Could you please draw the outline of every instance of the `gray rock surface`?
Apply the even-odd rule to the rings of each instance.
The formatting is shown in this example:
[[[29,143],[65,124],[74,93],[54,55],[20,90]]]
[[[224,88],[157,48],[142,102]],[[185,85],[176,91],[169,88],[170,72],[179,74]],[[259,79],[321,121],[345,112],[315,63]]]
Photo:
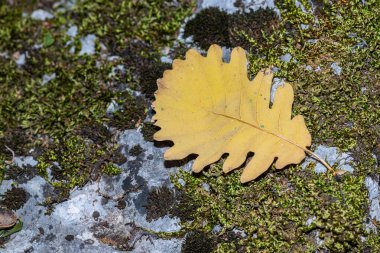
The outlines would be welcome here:
[[[50,13],[44,10],[40,9],[33,11],[31,15],[31,18],[35,20],[37,20],[44,21],[48,19],[52,19],[54,16]]]
[[[219,7],[219,8],[224,10],[229,13],[233,13],[240,10],[235,4],[235,0],[200,0],[198,3],[199,10],[202,9],[210,7]],[[242,0],[241,3],[244,7],[244,10],[248,12],[248,11],[252,10],[254,11],[260,8],[269,8],[276,9],[274,2],[274,0]]]
[[[15,60],[15,61],[18,66],[21,66],[25,64],[26,60],[26,55],[27,54],[23,53],[19,55],[18,55]]]
[[[285,54],[280,57],[280,58],[283,62],[288,63],[289,63],[292,58],[292,55],[288,53]]]
[[[180,252],[182,239],[162,240],[145,230],[152,230],[158,232],[170,232],[180,230],[179,219],[166,216],[150,222],[146,220],[146,206],[148,193],[153,189],[164,185],[172,187],[169,178],[169,174],[174,172],[176,168],[170,169],[165,168],[163,161],[163,149],[154,147],[153,143],[145,142],[141,134],[135,130],[127,130],[121,134],[119,142],[124,148],[125,155],[132,146],[139,145],[144,151],[136,157],[128,156],[128,161],[121,166],[123,172],[119,175],[114,177],[104,176],[97,182],[89,183],[81,189],[74,189],[67,201],[56,205],[51,215],[45,215],[46,208],[40,204],[51,194],[52,189],[42,177],[37,176],[18,186],[26,190],[30,196],[28,200],[21,209],[17,210],[17,215],[24,221],[24,227],[20,232],[11,236],[11,240],[6,243],[2,253],[21,253],[25,251],[42,253],[55,252],[83,252],[100,253],[123,252],[103,243],[118,238],[125,242],[124,249],[127,248],[133,252]],[[17,157],[15,161],[19,166],[36,165],[36,161],[29,157]],[[0,192],[2,194],[13,186],[11,181],[5,180],[2,185]]]
[[[81,50],[79,53],[79,55],[83,55],[86,54],[91,55],[95,53],[95,46],[96,36],[92,34],[87,35],[87,36],[80,39],[81,43]]]
[[[379,182],[379,176],[375,176],[371,177],[367,176],[365,180],[365,184],[367,188],[369,193],[370,207],[369,214],[371,219],[376,219],[374,220],[380,221],[380,208],[379,199],[380,195]]]
[[[334,74],[336,75],[340,75],[342,71],[342,68],[337,64],[339,63],[334,62],[331,64],[331,68]]]
[[[165,168],[163,157],[164,148],[157,148],[152,143],[144,141],[141,133],[137,130],[127,130],[120,135],[119,143],[123,147],[123,153],[128,159],[126,163],[121,165],[122,173],[116,177],[103,176],[98,181],[89,183],[80,189],[74,189],[67,201],[56,205],[51,215],[45,215],[47,208],[41,205],[52,193],[52,188],[40,175],[26,179],[17,186],[25,189],[29,196],[27,202],[17,211],[17,215],[23,219],[24,226],[21,231],[13,235],[1,251],[5,253],[22,253],[27,252],[48,253],[52,252],[67,253],[75,252],[86,253],[110,253],[125,252],[108,245],[111,244],[132,252],[164,252],[173,253],[180,252],[183,239],[176,239],[166,240],[158,238],[147,230],[152,230],[158,232],[171,232],[180,230],[179,218],[172,218],[165,216],[149,222],[146,218],[147,214],[146,208],[148,193],[155,188],[162,186],[173,187],[169,179],[170,174],[176,172],[177,168]],[[331,164],[338,163],[340,168],[352,173],[353,169],[350,163],[352,159],[349,154],[339,152],[337,148],[332,147],[318,146],[314,152]],[[370,218],[380,221],[379,190],[379,177],[366,177],[365,184],[369,192],[370,208]],[[225,10],[230,13],[241,10],[234,5],[235,0],[199,0],[197,11],[208,7],[215,6]],[[267,7],[276,9],[273,0],[243,0],[244,11],[255,10],[261,7]],[[91,34],[81,38],[82,47],[79,54],[94,54],[96,36]],[[15,162],[18,166],[34,166],[38,163],[31,157],[16,157]],[[40,10],[35,10],[30,17],[37,20],[44,20],[54,17],[50,13]],[[307,158],[301,166],[305,167],[312,162],[316,164],[315,170],[319,173],[326,172],[325,167],[311,158]],[[128,155],[128,150],[139,144],[144,151],[135,157]],[[0,195],[12,188],[13,181],[4,180],[0,189]],[[274,79],[271,96],[272,102],[276,88],[282,84],[283,80],[279,79]],[[15,61],[20,66],[24,64],[28,53],[22,53]],[[72,26],[67,31],[67,36],[76,37],[78,28]],[[115,101],[108,108],[107,112],[111,113],[119,108]],[[224,61],[228,61],[230,52],[229,48],[223,48]],[[337,75],[341,74],[341,69],[337,64],[330,66]],[[182,39],[183,26],[178,40],[191,44],[191,37],[186,41]],[[190,171],[192,161],[183,167],[186,171]],[[221,231],[222,227],[218,225],[214,227],[213,233]],[[289,62],[293,56],[284,55],[284,61]],[[47,82],[51,80],[51,76],[46,75],[43,79]],[[171,62],[170,58],[164,56],[163,61]],[[318,40],[309,40],[309,43],[316,43]],[[70,52],[74,53],[75,49],[73,45]],[[210,189],[206,183],[203,188]],[[181,185],[186,182],[180,179]],[[305,9],[300,3],[299,8]],[[234,231],[244,233],[245,231]]]
[[[73,252],[116,253],[122,251],[106,244],[112,241],[120,241],[124,244],[117,246],[132,252],[166,252],[173,253],[180,252],[183,239],[176,239],[166,240],[158,238],[147,230],[167,232],[178,231],[180,227],[178,218],[171,218],[166,215],[148,223],[146,208],[148,194],[152,189],[162,186],[173,187],[169,180],[170,174],[176,172],[176,168],[167,169],[164,165],[163,156],[164,148],[157,148],[152,143],[144,141],[141,133],[136,130],[126,130],[119,136],[119,144],[124,147],[123,152],[127,157],[127,162],[121,165],[122,173],[116,177],[103,176],[99,181],[89,183],[81,189],[75,189],[68,200],[57,205],[51,215],[45,215],[46,207],[40,205],[51,193],[52,189],[42,177],[36,176],[18,186],[26,190],[29,195],[29,199],[21,209],[17,210],[17,214],[24,221],[24,228],[18,233],[11,236],[11,240],[7,242],[2,252],[7,253],[40,252],[38,253],[59,252],[65,253]],[[314,151],[320,156],[327,159],[330,164],[338,163],[341,169],[353,171],[349,164],[351,160],[349,154],[341,153],[335,148],[320,146]],[[378,220],[380,217],[378,179],[368,177],[365,182],[369,192],[371,204],[370,217]],[[36,161],[31,157],[16,157],[15,162],[18,166],[36,165]],[[128,155],[130,149],[139,144],[143,151],[135,157]],[[0,192],[2,194],[12,187],[12,181],[4,180]],[[303,164],[304,167],[311,162],[316,162],[308,157]],[[315,170],[322,173],[326,168],[320,168],[318,163]],[[192,163],[188,163],[184,168],[188,171]],[[217,233],[222,228],[216,227],[213,233]]]
[[[43,75],[42,81],[42,85],[43,85],[56,78],[56,73],[50,73],[52,74],[47,74]]]

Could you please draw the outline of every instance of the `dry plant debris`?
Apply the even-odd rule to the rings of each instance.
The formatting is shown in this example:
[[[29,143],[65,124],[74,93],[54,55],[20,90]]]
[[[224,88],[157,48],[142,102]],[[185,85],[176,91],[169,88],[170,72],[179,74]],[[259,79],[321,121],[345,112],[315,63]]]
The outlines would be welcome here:
[[[0,230],[2,229],[9,228],[15,225],[17,221],[17,216],[14,211],[11,210],[4,207],[0,206]]]
[[[224,163],[222,170],[226,173],[239,167],[244,163],[249,152],[253,152],[254,156],[246,165],[240,179],[244,183],[255,179],[267,170],[273,162],[276,169],[281,169],[290,164],[299,164],[305,157],[305,152],[320,161],[327,167],[332,170],[328,164],[307,149],[311,144],[311,136],[305,124],[303,116],[299,115],[292,118],[291,113],[294,95],[292,86],[287,83],[277,89],[273,106],[270,105],[270,93],[273,75],[270,69],[261,70],[252,81],[247,76],[247,60],[245,50],[239,47],[235,48],[231,54],[231,60],[228,64],[222,61],[222,48],[217,45],[211,45],[205,58],[195,50],[191,49],[187,52],[185,60],[174,60],[173,69],[165,71],[162,79],[157,80],[158,89],[155,95],[156,100],[153,105],[157,114],[154,117],[155,125],[162,128],[154,135],[154,139],[159,141],[170,140],[174,142],[174,146],[167,150],[164,156],[166,160],[182,159],[193,153],[198,155],[191,169],[196,172],[203,170],[206,166],[219,160],[223,154],[229,154]]]

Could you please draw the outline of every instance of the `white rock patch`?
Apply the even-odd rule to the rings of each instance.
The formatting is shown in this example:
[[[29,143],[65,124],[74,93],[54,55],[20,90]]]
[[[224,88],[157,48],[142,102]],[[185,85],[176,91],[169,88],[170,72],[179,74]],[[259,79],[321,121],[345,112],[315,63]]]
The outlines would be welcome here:
[[[45,20],[54,18],[54,16],[50,13],[44,10],[40,9],[33,11],[31,15],[31,18],[35,20],[45,21]]]
[[[91,55],[95,53],[95,46],[96,36],[92,34],[90,34],[85,37],[80,39],[81,43],[81,50],[79,53],[79,55],[83,55],[86,54]]]
[[[353,160],[349,153],[343,153],[339,152],[339,149],[335,147],[328,147],[321,145],[320,145],[313,152],[326,161],[332,166],[332,165],[337,164],[338,169],[344,170],[348,172],[353,172],[353,169],[354,170],[350,164]],[[302,167],[304,168],[312,162],[316,164],[315,171],[317,173],[325,173],[327,170],[327,168],[317,161],[310,157],[307,157],[303,163],[302,162]]]
[[[240,10],[239,9],[239,8],[234,5],[235,1],[227,0],[201,0],[198,5],[199,7],[198,11],[199,10],[204,9],[210,7],[218,7],[228,13],[233,13]],[[278,12],[278,11],[274,3],[274,0],[242,0],[242,3],[245,7],[245,11],[250,11],[250,10],[254,11],[259,9],[260,8],[271,8]]]
[[[374,220],[380,221],[380,208],[379,199],[380,195],[379,190],[379,180],[378,175],[376,178],[368,177],[366,177],[365,182],[366,187],[368,190],[369,194],[370,208],[369,212],[371,220],[372,219],[376,219]]]

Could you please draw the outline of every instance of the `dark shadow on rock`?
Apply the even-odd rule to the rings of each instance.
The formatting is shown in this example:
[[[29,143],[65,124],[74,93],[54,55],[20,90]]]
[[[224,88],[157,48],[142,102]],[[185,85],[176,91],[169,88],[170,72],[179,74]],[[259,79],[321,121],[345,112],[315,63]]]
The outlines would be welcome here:
[[[158,148],[170,147],[174,145],[174,143],[172,141],[168,140],[166,141],[154,141],[154,146]]]
[[[182,167],[186,165],[189,162],[197,157],[197,155],[193,154],[192,154],[181,160],[165,160],[164,165],[167,168],[178,167]]]

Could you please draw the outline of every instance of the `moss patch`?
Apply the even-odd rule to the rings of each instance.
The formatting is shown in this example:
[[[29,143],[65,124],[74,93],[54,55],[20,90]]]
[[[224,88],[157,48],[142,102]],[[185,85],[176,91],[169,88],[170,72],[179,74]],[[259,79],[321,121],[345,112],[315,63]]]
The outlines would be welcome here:
[[[364,182],[366,176],[380,172],[372,155],[377,149],[380,131],[379,74],[380,65],[378,48],[380,36],[376,28],[379,18],[375,13],[380,7],[377,1],[367,1],[365,5],[358,1],[339,1],[317,5],[318,21],[314,16],[308,1],[300,1],[308,12],[304,12],[291,1],[278,1],[277,5],[280,10],[282,20],[275,23],[272,30],[265,32],[265,36],[258,36],[254,33],[250,34],[236,33],[243,36],[239,43],[248,43],[249,55],[249,76],[256,74],[260,69],[270,66],[277,67],[276,77],[290,81],[295,89],[295,99],[293,115],[302,113],[313,138],[313,147],[322,144],[339,147],[343,151],[351,153],[354,158],[354,173],[336,179],[329,174],[315,175],[313,163],[304,170],[298,166],[290,166],[282,171],[271,170],[250,184],[241,185],[239,181],[240,170],[227,175],[223,175],[220,164],[213,165],[209,170],[196,176],[183,172],[175,181],[177,186],[187,198],[181,205],[197,206],[189,221],[181,218],[184,231],[201,231],[209,235],[217,224],[223,228],[218,234],[217,247],[213,252],[236,252],[240,249],[251,252],[275,252],[280,251],[305,252],[326,251],[337,252],[377,250],[377,235],[365,230],[365,222],[372,222],[376,227],[376,222],[368,220],[368,197]],[[233,228],[243,230],[248,236],[232,240],[223,240]],[[200,45],[200,41],[209,41],[202,46],[205,50],[213,42],[211,37],[206,33],[193,40]],[[289,62],[282,61],[281,56],[289,53],[292,57]],[[341,66],[341,73],[334,72],[333,65]],[[209,192],[202,187],[206,183],[211,187]],[[178,182],[179,178],[185,181],[185,187]],[[228,30],[234,30],[232,26]]]
[[[223,229],[219,236],[223,237],[226,233],[234,228],[242,229],[248,236],[234,241],[218,243],[218,248],[224,252],[240,246],[253,251],[278,250],[289,250],[296,247],[308,252],[324,248],[343,252],[349,249],[361,249],[362,245],[360,235],[366,235],[362,222],[367,208],[367,196],[363,183],[364,177],[356,177],[348,175],[338,181],[330,175],[320,175],[310,172],[312,168],[308,168],[304,171],[299,167],[294,167],[278,172],[271,171],[259,180],[248,185],[240,185],[239,180],[239,173],[235,172],[229,175],[222,175],[221,166],[216,164],[198,178],[183,172],[180,177],[185,181],[186,187],[176,184],[190,199],[189,203],[198,205],[194,221],[182,223],[186,229],[199,229],[210,234],[215,225],[220,225]],[[319,238],[325,240],[321,246],[317,246],[312,235],[318,234]],[[210,184],[210,193],[203,189],[203,183]]]
[[[29,149],[31,145],[30,144],[31,136],[28,135],[22,128],[18,127],[19,128],[10,128],[4,131],[2,135],[0,135],[0,153],[6,155],[7,159],[10,160],[12,159],[12,154],[10,150],[8,149],[10,149],[15,152],[15,154],[21,155],[25,155],[28,154]]]
[[[219,44],[221,46],[231,47],[229,39],[228,32],[228,15],[226,12],[222,11],[215,7],[211,7],[203,10],[193,19],[187,22],[184,33],[185,37],[193,36],[193,39],[201,48],[206,49],[213,43]]]
[[[251,11],[247,13],[242,14],[236,13],[232,14],[229,19],[229,36],[232,47],[240,46],[249,51],[251,51],[256,48],[251,42],[253,37],[257,43],[262,43],[266,36],[268,36],[273,33],[274,30],[278,28],[279,24],[279,20],[277,14],[273,10],[269,9],[260,9],[256,11]]]
[[[147,201],[147,205],[145,206],[147,210],[147,215],[146,217],[148,221],[151,221],[170,214],[170,210],[172,209],[176,202],[175,199],[175,192],[166,187],[160,187],[162,188],[153,189],[149,194]]]
[[[152,64],[141,67],[139,71],[141,91],[145,94],[146,97],[150,99],[154,99],[154,93],[157,89],[157,83],[156,85],[157,79],[158,79],[162,77],[165,70],[170,68],[171,66],[170,64],[166,63],[157,62]]]
[[[23,188],[13,187],[11,189],[5,192],[0,201],[0,205],[10,209],[15,210],[19,209],[25,204],[29,197],[29,195]]]
[[[125,48],[131,38],[136,38],[141,40],[156,47],[169,46],[173,39],[173,34],[176,33],[184,18],[191,12],[194,2],[190,0],[181,1],[180,4],[165,0],[143,1],[139,1],[121,0],[116,2],[81,0],[77,4],[73,10],[69,12],[75,24],[77,24],[80,32],[87,33],[93,33],[99,37],[114,54],[120,54]]]
[[[141,124],[145,117],[145,103],[141,98],[137,98],[133,96],[127,92],[123,92],[120,97],[117,101],[121,102],[119,110],[108,116],[110,119],[109,124],[111,127],[115,127],[120,130],[131,129],[138,127]]]
[[[121,55],[124,59],[124,63],[128,70],[130,84],[131,88],[137,89],[141,91],[148,99],[153,99],[154,93],[157,89],[156,80],[162,76],[164,71],[165,70],[170,68],[170,64],[160,62],[160,58],[161,54],[151,45],[143,41],[139,40],[133,40],[121,53]]]
[[[379,18],[373,14],[373,10],[380,8],[375,2],[369,0],[365,6],[351,2],[346,4],[351,7],[336,11],[341,3],[334,4],[325,9],[325,16],[318,19],[318,26],[312,14],[305,14],[292,4],[286,1],[280,6],[283,19],[282,24],[264,43],[259,44],[258,54],[252,54],[250,60],[251,65],[250,72],[255,73],[260,69],[267,66],[275,66],[280,69],[275,76],[294,82],[295,94],[294,114],[303,114],[315,144],[325,144],[338,147],[345,151],[352,152],[358,165],[356,170],[357,174],[364,174],[376,170],[374,160],[371,155],[379,137],[380,131],[380,104],[378,99],[380,88],[378,77],[378,51],[372,49],[379,43],[378,31],[372,26],[365,28],[368,24],[376,24]],[[288,36],[287,23],[291,23],[299,36],[293,38]],[[289,62],[282,62],[279,57],[288,53],[294,58]],[[334,62],[342,68],[341,74],[335,74],[331,66]],[[301,24],[309,24],[309,29],[302,29]],[[306,3],[306,8],[311,8]]]
[[[239,46],[244,48],[247,50],[251,50],[255,48],[255,45],[251,43],[253,39],[260,43],[278,27],[279,21],[276,13],[270,9],[260,9],[257,11],[253,11],[241,13],[228,14],[216,7],[211,7],[201,11],[191,20],[186,25],[184,35],[186,37],[192,36],[195,43],[203,49],[207,50],[211,44],[216,44],[227,47],[235,47]]]
[[[90,122],[87,122],[81,125],[78,130],[78,134],[84,138],[88,138],[90,140],[95,144],[101,144],[105,143],[111,139],[112,135],[112,134],[106,126],[98,122],[94,121]]]
[[[115,164],[123,164],[126,160],[116,145],[116,137],[119,130],[137,128],[146,117],[146,103],[144,97],[136,97],[134,90],[143,92],[150,99],[156,87],[153,79],[161,75],[166,66],[159,64],[160,52],[164,47],[170,46],[182,21],[192,10],[194,2],[190,0],[177,3],[165,0],[143,1],[134,1],[124,0],[113,2],[79,0],[70,9],[61,4],[55,4],[51,1],[10,1],[2,1],[0,5],[0,93],[0,176],[1,180],[6,170],[11,169],[4,161],[12,159],[12,154],[5,145],[14,151],[16,155],[34,155],[39,162],[39,173],[48,180],[49,167],[52,178],[49,182],[54,186],[54,196],[46,201],[48,205],[66,199],[71,189],[83,185],[89,180],[94,179],[103,174],[115,175],[121,172]],[[95,34],[95,53],[91,55],[78,55],[82,47],[80,39],[90,34]],[[30,13],[38,7],[50,12],[55,17],[45,21],[31,20]],[[107,114],[106,110],[111,101],[116,101],[120,108],[115,113]],[[78,34],[72,37],[66,33],[71,26],[77,26]],[[16,61],[25,55],[25,64],[17,65]],[[106,56],[121,56],[111,59]],[[49,81],[46,76],[53,77]]]
[[[212,238],[209,234],[199,231],[193,231],[186,235],[184,244],[183,245],[181,251],[183,253],[189,253],[194,252],[207,253],[212,252],[212,251],[215,247],[215,238]]]
[[[47,151],[43,155],[38,158],[38,164],[39,174],[52,184],[55,190],[56,195],[45,201],[48,206],[56,202],[60,202],[67,199],[71,190],[75,187],[81,187],[90,180],[96,180],[101,174],[113,175],[117,175],[121,173],[121,170],[113,164],[112,154],[117,148],[111,143],[100,145],[94,143],[77,135],[73,135],[60,139],[56,139]],[[51,180],[49,180],[49,168],[50,170]]]
[[[5,179],[8,180],[12,180],[20,184],[25,183],[31,179],[36,175],[38,174],[38,173],[37,169],[29,165],[27,166],[20,167],[16,165],[8,165],[5,172]]]
[[[378,250],[379,237],[364,230],[363,222],[368,214],[367,192],[363,183],[365,176],[380,172],[372,155],[380,140],[379,69],[379,35],[378,28],[380,7],[376,0],[363,1],[313,1],[318,20],[313,16],[310,4],[305,0],[300,1],[309,12],[305,13],[291,1],[276,1],[283,19],[279,22],[271,10],[229,15],[215,8],[202,11],[186,26],[185,35],[191,35],[199,46],[206,49],[213,43],[229,46],[242,46],[250,52],[250,75],[256,74],[259,69],[273,65],[279,68],[275,76],[294,82],[295,96],[294,114],[303,114],[313,137],[314,145],[325,144],[338,147],[353,154],[355,159],[355,175],[344,175],[339,181],[329,175],[317,175],[311,172],[313,164],[304,171],[296,165],[279,172],[272,170],[251,184],[240,185],[238,171],[223,177],[219,163],[197,177],[182,172],[179,176],[187,183],[183,186],[174,180],[181,192],[170,212],[182,219],[183,231],[190,232],[182,249],[227,252],[251,251],[256,252],[329,250],[333,252]],[[5,54],[0,57],[0,114],[0,179],[10,167],[4,162],[12,157],[4,144],[20,155],[27,154],[31,148],[44,150],[44,155],[38,154],[40,174],[46,178],[50,167],[55,194],[46,204],[64,200],[72,189],[104,174],[118,174],[118,167],[112,163],[123,163],[125,159],[114,141],[117,131],[143,125],[142,132],[146,140],[151,140],[156,129],[149,123],[144,123],[148,101],[134,96],[133,90],[140,91],[150,100],[156,87],[154,80],[169,66],[159,63],[161,49],[171,44],[182,21],[191,12],[194,2],[182,1],[175,6],[172,1],[94,1],[81,0],[72,9],[59,12],[43,1],[34,1],[30,4],[12,6],[7,3],[0,3],[0,52]],[[91,33],[97,35],[95,55],[77,55],[81,49],[80,38]],[[35,21],[21,13],[30,13],[36,6],[48,9],[56,17],[45,22]],[[118,236],[114,238],[104,237],[104,242],[125,249],[126,238]],[[105,111],[112,99],[120,105],[120,110],[108,116]],[[77,25],[79,32],[73,39],[65,33],[69,25]],[[183,56],[186,47],[180,44],[171,54]],[[15,62],[22,54],[26,54],[26,64],[18,67]],[[332,62],[343,68],[340,76],[332,72]],[[244,230],[248,237],[232,235],[233,228]],[[43,83],[43,75],[53,73],[57,76],[52,80]],[[279,60],[281,56],[288,53],[293,57],[288,63]],[[215,225],[223,226],[217,235],[210,235]],[[106,60],[107,55],[120,55],[120,59]],[[209,193],[202,186],[205,182],[211,187]],[[73,46],[74,54],[67,53]],[[121,202],[119,208],[124,208],[126,204]],[[108,126],[114,126],[110,132]]]

